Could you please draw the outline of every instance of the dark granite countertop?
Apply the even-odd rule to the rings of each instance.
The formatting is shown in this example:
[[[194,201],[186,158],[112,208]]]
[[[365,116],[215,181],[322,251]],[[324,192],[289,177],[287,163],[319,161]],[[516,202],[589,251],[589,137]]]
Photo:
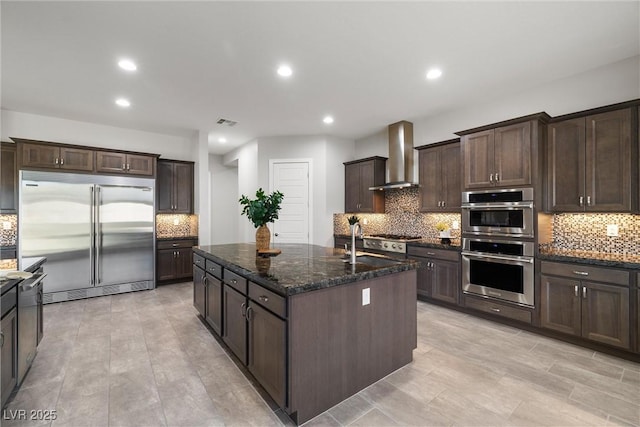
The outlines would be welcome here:
[[[302,244],[282,244],[277,247],[283,252],[278,256],[267,258],[257,258],[254,244],[232,244],[194,247],[195,252],[220,264],[224,267],[283,296],[292,295],[386,275],[418,268],[419,263],[408,260],[386,267],[378,267],[359,263],[355,266],[343,261],[345,251],[341,249]]]
[[[46,262],[46,257],[27,257],[29,258],[15,259],[10,259],[2,260],[0,267],[0,271],[5,270],[15,271],[16,270],[31,272],[35,272],[42,264]],[[24,279],[10,279],[8,280],[0,280],[0,294],[2,294],[9,290]]]
[[[548,261],[569,262],[587,265],[623,268],[627,269],[640,270],[640,255],[630,254],[624,254],[597,252],[593,251],[567,250],[540,247],[539,252],[538,259]]]
[[[450,244],[443,244],[439,238],[437,239],[425,239],[414,241],[407,242],[407,246],[413,246],[426,247],[436,249],[440,249],[457,251],[461,251],[461,240],[452,238]]]

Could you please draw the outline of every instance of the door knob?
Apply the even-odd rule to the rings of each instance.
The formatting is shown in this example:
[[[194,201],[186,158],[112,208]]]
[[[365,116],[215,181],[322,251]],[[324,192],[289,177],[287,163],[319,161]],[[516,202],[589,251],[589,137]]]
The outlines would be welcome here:
[[[274,233],[274,234],[276,237],[279,236],[279,233]]]

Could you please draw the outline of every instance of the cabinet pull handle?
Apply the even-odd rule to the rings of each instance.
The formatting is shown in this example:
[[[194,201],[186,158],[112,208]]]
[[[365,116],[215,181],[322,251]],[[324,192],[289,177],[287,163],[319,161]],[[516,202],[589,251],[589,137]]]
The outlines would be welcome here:
[[[177,247],[179,245],[177,243],[173,243],[172,245],[173,247]]]
[[[61,158],[60,161],[60,165],[64,165],[64,158]]]
[[[493,179],[494,175],[492,172],[490,175],[490,183],[493,183]]]
[[[498,313],[502,311],[498,308],[490,308],[490,310],[494,312],[498,312]]]
[[[584,206],[584,198],[583,196],[579,196],[579,206]]]
[[[587,295],[587,290],[586,286],[583,286],[582,291],[583,298],[586,299]]]
[[[574,287],[574,293],[575,297],[578,297],[579,291],[578,287],[579,288],[578,284],[577,286],[576,284]]]
[[[591,206],[591,196],[587,196],[587,206]]]
[[[444,208],[446,206],[446,202],[444,201],[442,201],[442,207]]]
[[[59,159],[57,158],[56,157],[54,161],[55,165],[58,165],[59,163]]]
[[[208,277],[207,279],[206,274],[203,278],[203,286],[207,287],[208,285]]]
[[[241,305],[241,316],[246,318],[246,303],[243,302]]]
[[[574,270],[573,273],[578,275],[587,276],[589,275],[589,273],[584,271],[580,271]]]
[[[4,333],[2,332],[0,332],[0,347],[3,347],[4,346],[4,342],[5,338],[4,337]]]
[[[436,254],[433,252],[427,252],[427,255],[433,256]]]
[[[130,164],[127,164],[127,171],[130,171]]]
[[[251,313],[253,312],[253,308],[252,307],[248,307],[246,311],[246,319],[248,322],[252,320],[252,316]]]
[[[236,279],[232,279],[231,282],[233,284],[237,284],[237,280]]]
[[[122,170],[126,170],[126,164],[123,163],[122,166],[121,170],[122,168]]]
[[[499,173],[495,173],[495,181],[498,182],[499,180]]]
[[[260,300],[264,302],[268,302],[269,298],[267,296],[263,295],[262,295],[258,297],[259,299]]]
[[[438,207],[441,207],[441,201],[438,201]]]

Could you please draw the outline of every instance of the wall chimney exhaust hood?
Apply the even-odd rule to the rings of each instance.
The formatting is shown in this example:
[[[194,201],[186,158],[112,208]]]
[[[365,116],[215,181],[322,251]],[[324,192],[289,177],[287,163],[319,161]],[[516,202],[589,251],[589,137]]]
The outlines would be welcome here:
[[[406,121],[401,121],[388,126],[389,150],[388,159],[386,163],[388,174],[388,182],[381,186],[370,187],[369,190],[378,190],[383,191],[389,189],[393,189],[415,187],[419,186],[414,181],[414,172],[413,157],[414,153],[413,142],[413,123]]]

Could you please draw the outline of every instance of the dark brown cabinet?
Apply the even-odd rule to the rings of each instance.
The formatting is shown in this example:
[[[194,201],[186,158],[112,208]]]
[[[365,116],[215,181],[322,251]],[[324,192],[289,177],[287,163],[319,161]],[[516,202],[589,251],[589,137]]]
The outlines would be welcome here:
[[[630,321],[629,276],[627,271],[587,267],[579,265],[542,262],[540,318],[541,327],[625,349],[630,349]]]
[[[22,155],[21,162],[22,168],[55,169],[72,171],[91,172],[94,170],[94,150],[49,144],[21,143],[21,150]]]
[[[194,254],[193,279],[193,304],[196,309],[201,316],[204,317],[206,316],[206,296],[205,273],[204,269],[199,267],[197,263],[198,256]],[[199,257],[203,265],[204,267],[204,259],[201,257]]]
[[[18,325],[17,310],[14,306],[2,319],[0,323],[0,355],[1,407],[3,407],[8,398],[17,384],[17,333],[18,335],[17,327]]]
[[[459,212],[461,207],[461,165],[460,144],[458,139],[437,144],[418,147],[419,155],[420,212]]]
[[[239,292],[237,290],[225,283],[223,286],[223,332],[222,336],[223,340],[241,362],[246,365],[247,361],[247,323],[246,319],[247,301],[246,295]]]
[[[164,160],[158,160],[157,165],[158,170],[156,187],[157,189],[157,213],[178,213],[189,214],[193,213],[194,172],[194,166],[193,162],[184,162]]]
[[[362,213],[384,213],[385,208],[384,203],[384,192],[369,190],[370,187],[383,185],[385,180],[385,168],[386,158],[380,157],[373,157],[365,159],[344,163],[345,167],[345,212]]]
[[[18,209],[17,186],[18,179],[17,170],[17,153],[15,144],[3,142],[0,146],[0,213],[5,214],[17,214]]]
[[[408,245],[408,257],[422,263],[422,267],[418,269],[417,290],[419,296],[430,298],[456,305],[459,305],[461,283],[460,278],[460,253],[456,251],[437,249]]]
[[[534,122],[529,121],[463,135],[462,140],[464,189],[470,189],[500,187],[515,187],[532,185],[532,127]]]
[[[145,176],[153,176],[155,172],[156,157],[152,156],[105,151],[97,151],[96,156],[96,171],[100,173],[108,173],[127,174]]]
[[[197,240],[186,239],[188,240],[181,240],[158,241],[156,245],[157,249],[156,258],[156,281],[163,282],[179,280],[190,280],[192,277],[192,268],[193,256],[192,247],[197,245]]]
[[[558,212],[632,212],[632,202],[631,109],[625,109],[558,121],[548,126],[547,202],[549,211]]]
[[[206,272],[205,284],[206,286],[206,311],[205,320],[219,336],[222,334],[222,290],[223,288],[222,281],[218,278]]]

